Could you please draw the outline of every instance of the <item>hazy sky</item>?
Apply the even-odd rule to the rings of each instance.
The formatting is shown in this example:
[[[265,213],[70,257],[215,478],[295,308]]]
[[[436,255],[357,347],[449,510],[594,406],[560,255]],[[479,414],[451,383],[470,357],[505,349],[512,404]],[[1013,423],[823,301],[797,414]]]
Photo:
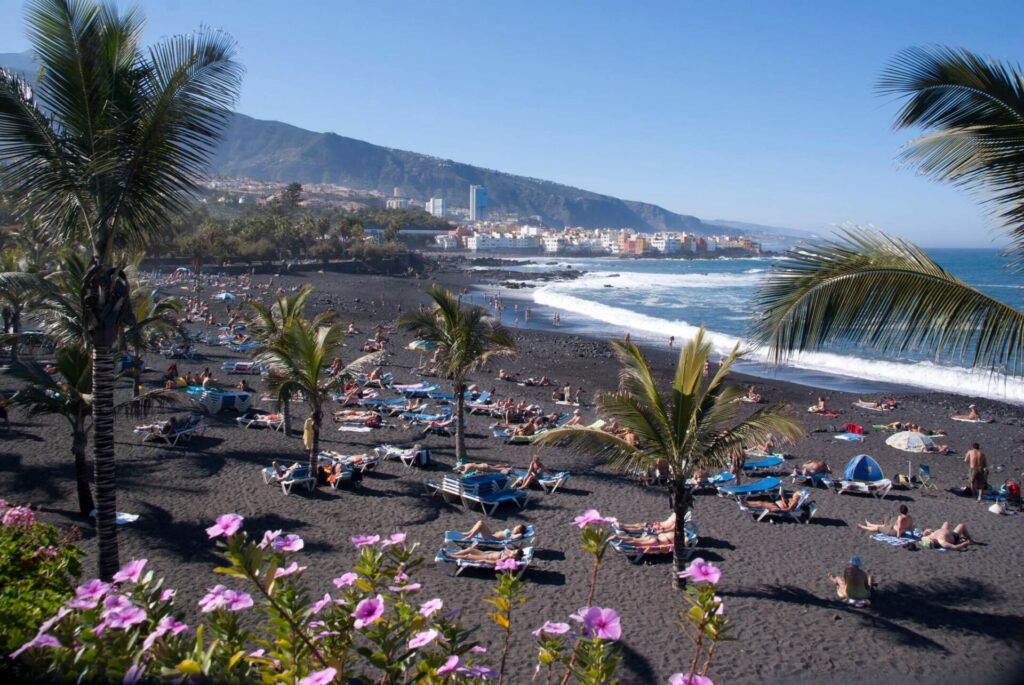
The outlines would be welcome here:
[[[143,0],[151,40],[204,25],[223,28],[237,38],[247,71],[239,111],[250,115],[534,177],[549,179],[625,198],[653,202],[682,213],[820,231],[842,222],[871,224],[928,245],[989,246],[994,235],[982,209],[964,193],[896,168],[895,155],[909,135],[890,130],[895,104],[874,94],[874,84],[887,61],[901,48],[935,43],[963,46],[1005,61],[1019,59],[1024,29],[1024,2],[606,2],[366,1]],[[26,50],[22,2],[0,0],[0,52]]]

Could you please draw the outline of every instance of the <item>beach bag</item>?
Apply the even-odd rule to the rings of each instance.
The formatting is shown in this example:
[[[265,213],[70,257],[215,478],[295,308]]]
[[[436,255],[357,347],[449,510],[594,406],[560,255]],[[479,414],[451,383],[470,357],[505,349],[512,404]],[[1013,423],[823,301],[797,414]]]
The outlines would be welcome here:
[[[430,454],[429,449],[424,447],[417,451],[415,455],[414,464],[420,467],[427,467],[430,463]]]
[[[1020,498],[1021,490],[1019,483],[1014,480],[1009,480],[1004,483],[1003,488],[1008,499],[1016,500]]]

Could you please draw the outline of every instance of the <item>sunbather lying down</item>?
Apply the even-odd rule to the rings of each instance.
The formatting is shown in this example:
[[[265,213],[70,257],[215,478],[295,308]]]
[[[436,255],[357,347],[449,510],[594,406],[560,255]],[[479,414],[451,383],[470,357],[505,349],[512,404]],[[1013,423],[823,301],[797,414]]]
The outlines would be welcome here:
[[[510,472],[511,467],[507,465],[480,463],[466,463],[462,464],[458,464],[452,468],[457,472],[463,474],[474,472],[494,472],[506,474]]]
[[[648,533],[639,536],[624,534],[617,534],[611,539],[616,539],[628,543],[633,546],[656,546],[674,543],[675,537],[675,530],[652,534]]]
[[[477,537],[485,539],[498,540],[515,540],[522,539],[527,530],[526,526],[522,524],[518,524],[511,528],[495,532],[491,530],[483,520],[478,520],[470,530],[460,534],[466,539]]]
[[[621,531],[628,532],[651,533],[674,532],[676,524],[676,515],[673,511],[664,521],[658,522],[657,521],[649,522],[626,524],[618,524],[618,527]]]
[[[959,551],[974,543],[967,530],[965,524],[961,523],[951,530],[948,520],[938,529],[924,529],[922,539],[916,544],[925,548],[941,548]]]
[[[826,462],[819,460],[810,460],[803,463],[799,469],[794,470],[793,475],[812,476],[825,473],[831,473],[831,468]]]
[[[747,500],[744,505],[749,508],[760,509],[777,512],[786,512],[791,511],[798,503],[802,496],[800,492],[794,492],[788,497],[783,497],[774,501],[769,501]]]
[[[277,480],[281,480],[285,478],[301,466],[297,461],[287,468],[280,465],[277,461],[273,461],[272,466],[274,473],[274,478]]]
[[[471,547],[466,549],[453,552],[448,552],[448,556],[453,558],[479,562],[494,563],[506,559],[514,559],[518,560],[522,558],[524,552],[520,549],[496,551],[484,551]]]

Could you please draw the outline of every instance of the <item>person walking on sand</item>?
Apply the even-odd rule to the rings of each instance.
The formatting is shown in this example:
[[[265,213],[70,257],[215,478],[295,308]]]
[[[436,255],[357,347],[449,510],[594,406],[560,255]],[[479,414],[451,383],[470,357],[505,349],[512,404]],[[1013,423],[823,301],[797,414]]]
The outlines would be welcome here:
[[[963,461],[968,464],[969,469],[968,480],[968,489],[977,497],[977,501],[981,502],[985,490],[987,486],[987,464],[985,456],[981,451],[978,443],[972,443],[972,449],[968,451]]]

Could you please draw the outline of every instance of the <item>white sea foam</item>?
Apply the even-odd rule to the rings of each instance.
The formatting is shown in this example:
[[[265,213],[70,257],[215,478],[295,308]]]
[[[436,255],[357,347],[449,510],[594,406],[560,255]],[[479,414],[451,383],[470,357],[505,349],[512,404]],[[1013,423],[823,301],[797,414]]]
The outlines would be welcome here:
[[[635,290],[651,290],[655,292],[663,292],[667,289],[703,289],[746,288],[757,287],[764,278],[758,273],[728,273],[664,274],[629,272],[593,272],[580,279],[560,283],[556,286],[560,291],[591,290],[603,288],[609,285],[615,288]]]
[[[929,362],[899,362],[820,352],[800,354],[788,363],[793,367],[847,377],[983,397],[1024,404],[1024,383],[974,371],[961,367],[939,365]],[[684,340],[696,334],[699,328],[685,321],[663,319],[632,311],[628,309],[585,299],[570,293],[584,285],[579,281],[549,285],[534,291],[533,298],[536,303],[577,314],[634,332],[662,340],[671,335]],[[727,354],[741,339],[737,337],[709,330],[707,336],[716,354]],[[767,355],[762,351],[754,351],[746,359],[768,363]],[[637,276],[646,279],[653,275],[629,275],[630,282]],[[666,277],[677,280],[681,276]]]

